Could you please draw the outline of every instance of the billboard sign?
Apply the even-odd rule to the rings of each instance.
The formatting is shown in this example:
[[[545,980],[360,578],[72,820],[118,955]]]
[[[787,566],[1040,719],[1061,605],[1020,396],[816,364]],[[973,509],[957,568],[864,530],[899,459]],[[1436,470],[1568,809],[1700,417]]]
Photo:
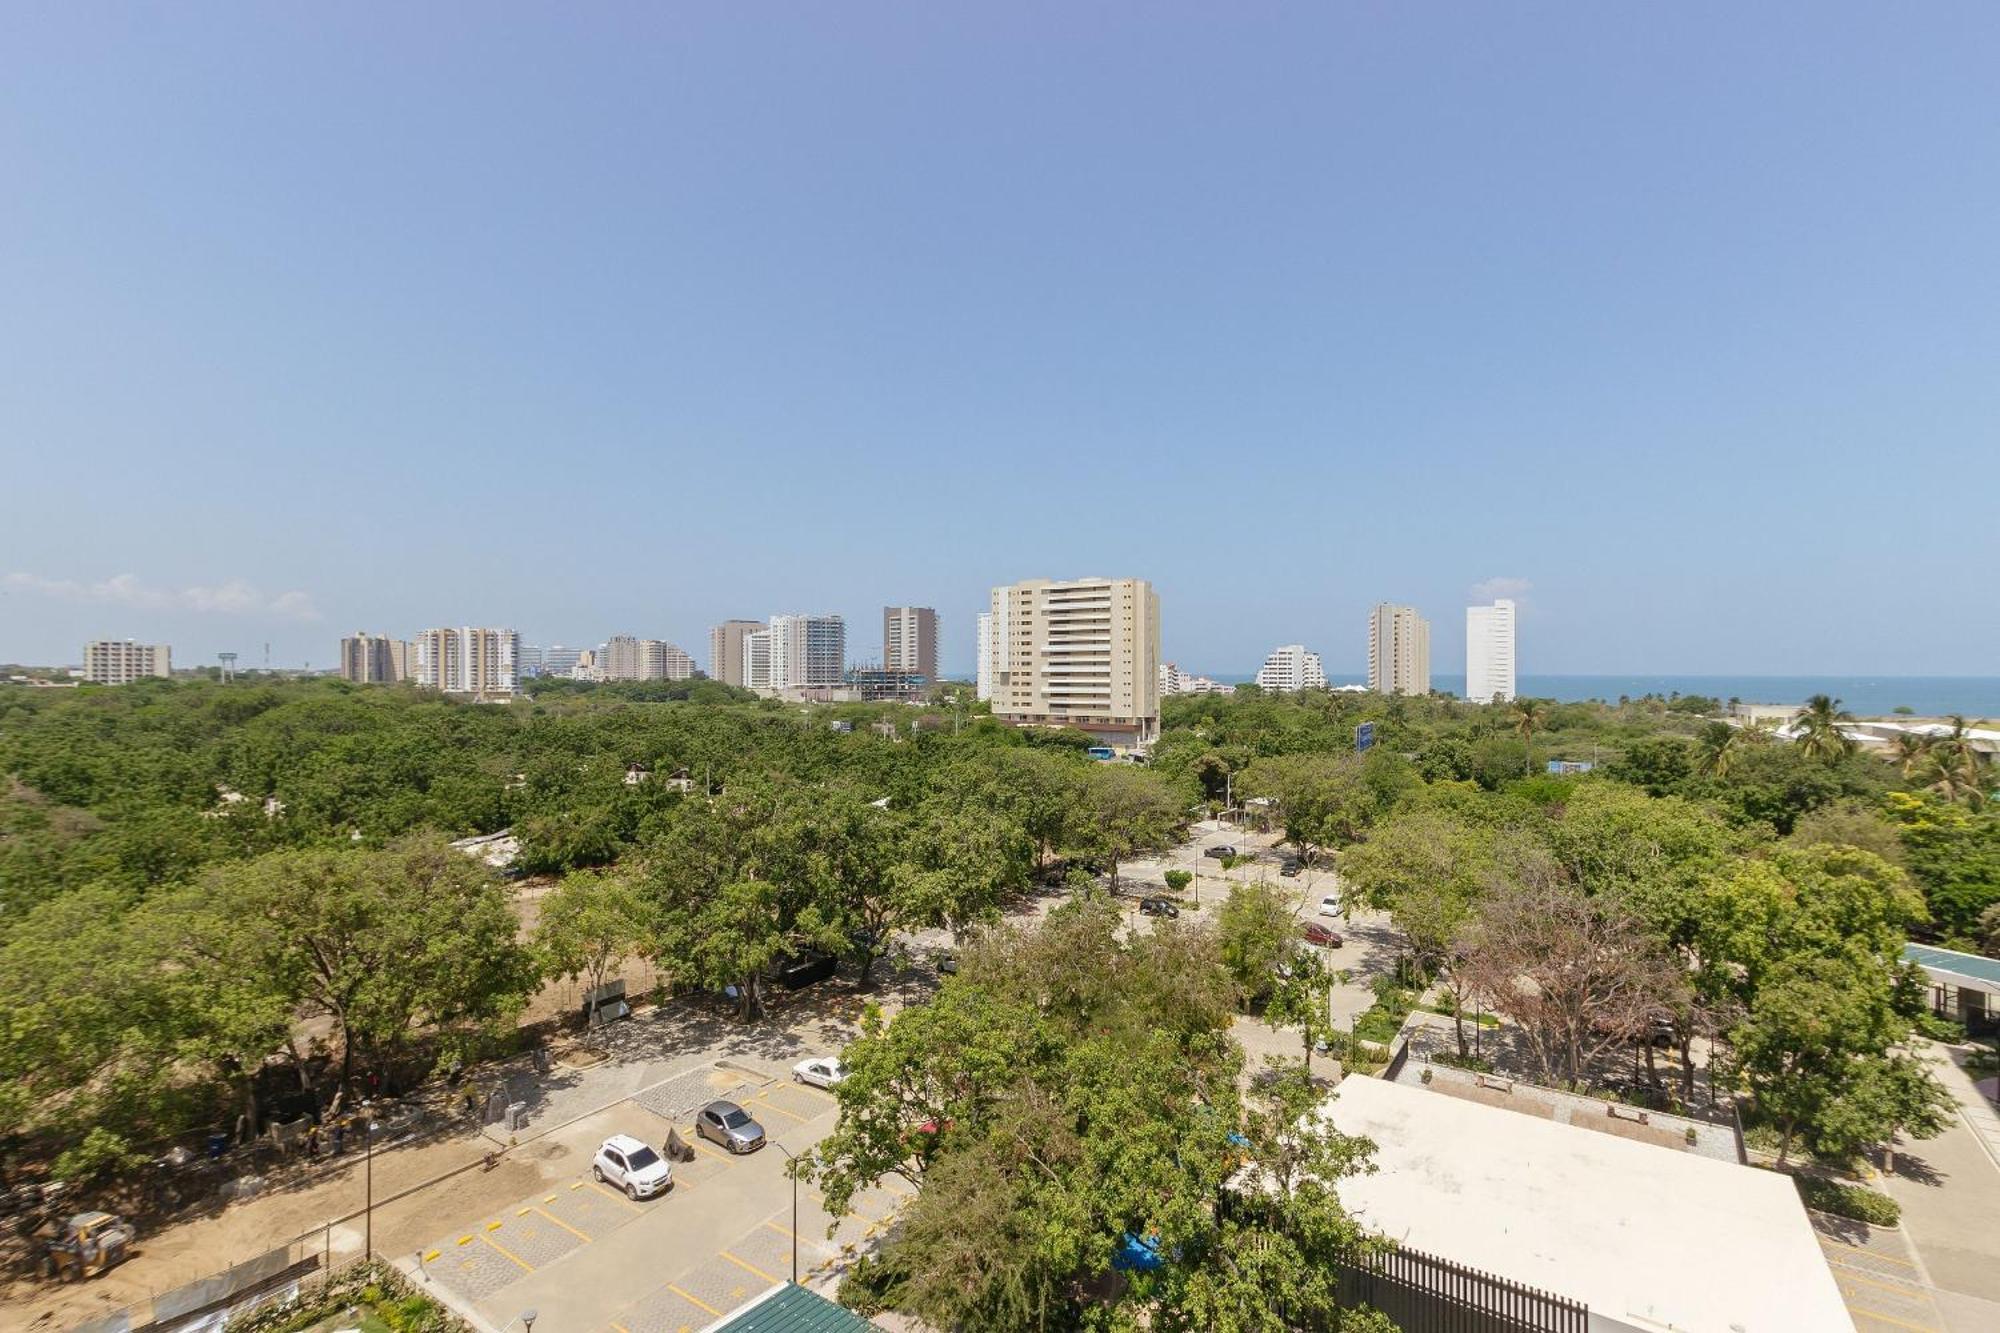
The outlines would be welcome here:
[[[1373,745],[1375,738],[1375,724],[1371,722],[1364,722],[1357,726],[1355,734],[1355,752],[1363,752],[1367,750]]]

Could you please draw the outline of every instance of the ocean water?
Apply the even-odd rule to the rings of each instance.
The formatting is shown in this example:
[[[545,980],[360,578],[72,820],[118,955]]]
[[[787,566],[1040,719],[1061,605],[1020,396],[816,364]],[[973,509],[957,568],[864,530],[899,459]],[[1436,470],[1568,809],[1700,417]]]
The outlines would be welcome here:
[[[1518,694],[1567,702],[1597,699],[1613,703],[1622,696],[1690,694],[1755,703],[1794,705],[1815,694],[1828,694],[1857,716],[1888,715],[1903,706],[1924,717],[1963,713],[1970,719],[2000,719],[2000,677],[1680,675],[1640,676],[1596,675],[1522,675],[1517,678]],[[1433,673],[1432,685],[1439,690],[1462,694],[1464,676]],[[1363,677],[1331,677],[1333,684],[1363,683]],[[1252,675],[1218,675],[1217,680],[1247,681]]]

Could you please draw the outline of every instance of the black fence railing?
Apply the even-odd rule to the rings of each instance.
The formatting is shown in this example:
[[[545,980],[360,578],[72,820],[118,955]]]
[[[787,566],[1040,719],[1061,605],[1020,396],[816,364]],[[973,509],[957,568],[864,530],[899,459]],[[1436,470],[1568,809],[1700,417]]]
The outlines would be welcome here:
[[[1343,1305],[1367,1305],[1383,1313],[1405,1333],[1588,1333],[1588,1309],[1583,1303],[1413,1250],[1397,1249],[1363,1254],[1340,1266],[1340,1298]]]

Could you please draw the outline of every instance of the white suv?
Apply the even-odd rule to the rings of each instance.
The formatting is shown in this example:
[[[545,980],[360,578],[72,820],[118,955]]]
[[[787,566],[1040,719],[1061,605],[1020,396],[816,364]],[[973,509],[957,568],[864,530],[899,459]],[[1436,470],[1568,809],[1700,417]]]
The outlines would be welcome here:
[[[671,1167],[654,1149],[632,1136],[614,1135],[602,1144],[592,1163],[592,1173],[595,1179],[621,1188],[629,1198],[636,1200],[664,1192],[672,1185]]]

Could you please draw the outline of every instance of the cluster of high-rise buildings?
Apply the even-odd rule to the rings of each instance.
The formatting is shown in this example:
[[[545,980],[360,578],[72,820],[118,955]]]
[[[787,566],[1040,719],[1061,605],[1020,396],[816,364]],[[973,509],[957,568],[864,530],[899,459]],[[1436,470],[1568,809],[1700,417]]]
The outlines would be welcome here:
[[[355,683],[411,682],[450,693],[497,699],[511,696],[526,677],[549,676],[602,682],[686,680],[698,674],[694,657],[670,641],[620,633],[592,647],[523,645],[513,629],[463,627],[426,630],[410,641],[361,631],[342,639],[338,675]],[[938,615],[932,607],[884,607],[882,659],[851,666],[847,661],[846,623],[840,615],[774,615],[768,621],[728,620],[710,630],[708,676],[721,682],[776,697],[811,699],[919,699],[937,679]]]
[[[1430,693],[1430,625],[1415,608],[1382,602],[1370,614],[1368,688],[1382,693],[1421,694]],[[1466,699],[1481,703],[1513,701],[1516,694],[1515,603],[1507,598],[1466,608]]]
[[[1260,689],[1277,692],[1317,689],[1366,690],[1387,694],[1423,695],[1431,692],[1430,624],[1414,607],[1382,602],[1369,613],[1367,686],[1329,686],[1320,655],[1301,644],[1281,645],[1268,655],[1254,680]],[[1515,603],[1501,598],[1490,604],[1468,607],[1466,623],[1466,698],[1475,702],[1512,701],[1516,692]],[[1183,671],[1175,663],[1163,663],[1159,669],[1159,694],[1230,693],[1234,687]]]
[[[1233,692],[1234,687],[1161,660],[1160,598],[1146,579],[1086,578],[1064,581],[1034,579],[993,588],[977,624],[977,694],[1000,720],[1016,725],[1075,727],[1116,746],[1144,746],[1157,736],[1162,696]],[[939,677],[939,616],[931,607],[885,606],[880,660],[849,664],[845,618],[838,615],[779,614],[764,620],[730,619],[710,628],[708,677],[771,697],[805,700],[918,700]],[[408,640],[360,631],[341,640],[338,675],[359,684],[410,682],[453,694],[489,699],[511,698],[525,677],[556,676],[595,681],[681,681],[698,674],[693,657],[671,641],[620,634],[592,647],[523,645],[514,629],[469,626],[428,629]],[[1280,692],[1333,688],[1417,695],[1431,692],[1430,624],[1415,608],[1384,602],[1369,613],[1367,686],[1330,686],[1319,654],[1296,642],[1273,649],[1254,678],[1262,690]],[[1466,611],[1466,698],[1480,702],[1513,700],[1516,688],[1515,603],[1503,598]],[[85,646],[84,680],[116,685],[171,672],[169,646],[103,639]]]

